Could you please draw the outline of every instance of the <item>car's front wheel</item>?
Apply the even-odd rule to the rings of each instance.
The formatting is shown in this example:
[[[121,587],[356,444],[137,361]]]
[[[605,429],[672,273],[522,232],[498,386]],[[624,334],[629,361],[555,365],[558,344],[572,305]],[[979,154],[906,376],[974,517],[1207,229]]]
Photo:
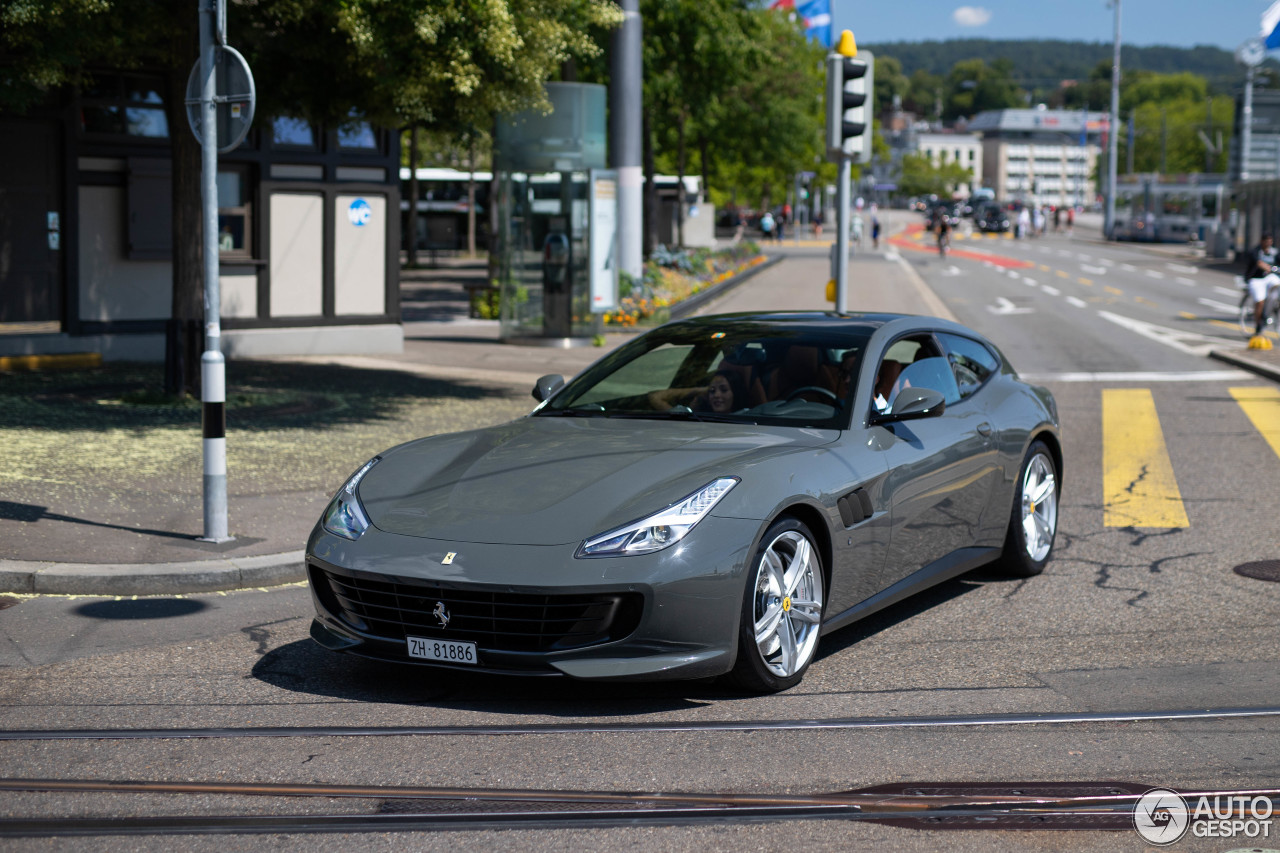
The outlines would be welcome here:
[[[1035,441],[1028,450],[1021,467],[1002,558],[1002,567],[1007,574],[1018,577],[1028,577],[1040,574],[1048,560],[1054,543],[1058,514],[1059,485],[1054,457],[1043,442]]]
[[[794,518],[783,518],[773,523],[765,533],[752,565],[745,591],[738,641],[738,656],[733,675],[739,685],[754,692],[777,692],[797,684],[814,658],[818,643],[825,600],[825,589],[821,560],[813,535],[806,525]]]

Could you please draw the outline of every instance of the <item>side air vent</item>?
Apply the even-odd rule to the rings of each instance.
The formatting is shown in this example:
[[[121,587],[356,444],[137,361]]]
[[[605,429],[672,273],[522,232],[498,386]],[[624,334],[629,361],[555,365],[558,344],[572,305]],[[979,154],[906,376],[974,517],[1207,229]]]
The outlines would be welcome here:
[[[837,503],[843,524],[847,528],[855,525],[870,517],[873,513],[872,501],[865,489],[859,488],[847,495],[840,498]]]

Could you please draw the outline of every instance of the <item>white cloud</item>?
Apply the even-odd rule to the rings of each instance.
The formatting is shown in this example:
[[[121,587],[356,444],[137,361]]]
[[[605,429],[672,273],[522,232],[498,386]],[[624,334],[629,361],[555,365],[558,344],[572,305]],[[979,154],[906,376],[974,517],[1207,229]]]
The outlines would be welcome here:
[[[962,27],[979,27],[988,23],[992,14],[987,8],[970,6],[961,6],[955,10],[952,17],[955,23]]]

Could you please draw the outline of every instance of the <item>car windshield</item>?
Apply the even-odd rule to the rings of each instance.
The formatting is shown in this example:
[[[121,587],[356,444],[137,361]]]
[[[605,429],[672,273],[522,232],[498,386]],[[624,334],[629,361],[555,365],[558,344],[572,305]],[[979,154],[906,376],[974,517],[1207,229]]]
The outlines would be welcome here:
[[[851,323],[847,327],[832,323],[786,325],[736,319],[719,324],[703,321],[674,324],[658,329],[625,346],[587,370],[536,412],[538,416],[608,417],[708,421],[841,428],[847,423],[857,369],[870,329]]]

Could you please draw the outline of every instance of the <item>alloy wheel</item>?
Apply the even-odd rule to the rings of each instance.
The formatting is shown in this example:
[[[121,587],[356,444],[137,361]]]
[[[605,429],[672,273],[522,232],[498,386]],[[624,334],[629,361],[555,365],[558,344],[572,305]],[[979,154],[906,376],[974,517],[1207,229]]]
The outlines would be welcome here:
[[[773,540],[763,553],[757,567],[753,609],[754,637],[762,662],[776,677],[787,678],[802,670],[814,656],[819,636],[824,596],[823,579],[819,560],[809,539],[795,530],[782,533]]]

